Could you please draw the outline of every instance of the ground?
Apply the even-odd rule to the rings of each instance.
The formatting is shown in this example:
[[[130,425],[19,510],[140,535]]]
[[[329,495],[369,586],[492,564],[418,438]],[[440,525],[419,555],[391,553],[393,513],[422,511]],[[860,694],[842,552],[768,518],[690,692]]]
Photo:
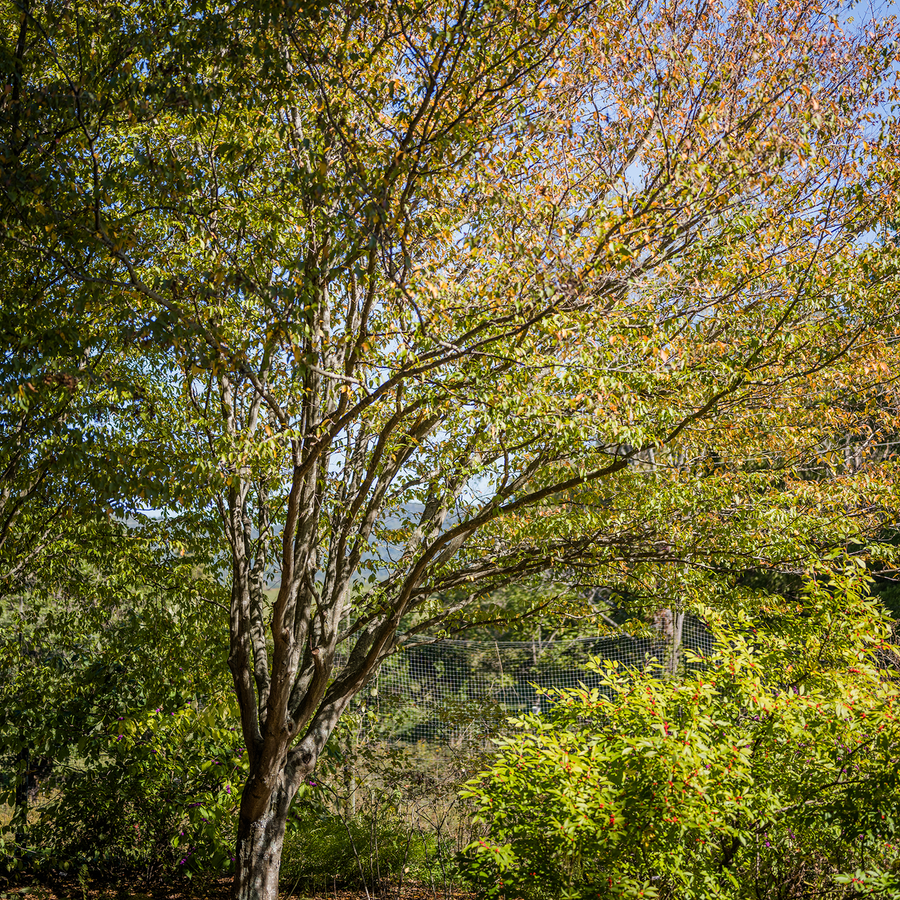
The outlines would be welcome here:
[[[84,892],[77,883],[50,887],[33,885],[16,888],[0,889],[0,900],[229,900],[231,880],[227,878],[195,885],[189,882],[180,882],[168,889],[160,888],[149,893],[144,889],[125,885],[104,889],[91,888]],[[368,893],[363,889],[344,890],[339,887],[310,893],[297,892],[289,896],[295,900],[467,900],[467,895],[454,891],[445,895],[441,885],[434,887],[418,882],[405,883],[399,895],[396,884],[391,884],[379,894]],[[287,895],[282,895],[283,900],[288,900]]]

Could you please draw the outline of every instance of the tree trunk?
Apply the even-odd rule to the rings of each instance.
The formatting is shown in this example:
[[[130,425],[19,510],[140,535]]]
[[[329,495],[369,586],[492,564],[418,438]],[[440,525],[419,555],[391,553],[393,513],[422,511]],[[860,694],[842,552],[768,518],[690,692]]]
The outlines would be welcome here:
[[[277,900],[281,859],[288,814],[294,791],[288,787],[283,773],[262,815],[255,819],[245,816],[243,806],[239,818],[235,862],[236,866],[233,887],[233,900]]]
[[[683,632],[685,613],[677,609],[673,610],[673,625],[671,643],[671,649],[668,661],[669,673],[674,676],[677,671],[679,662],[682,654]]]
[[[27,833],[29,802],[32,792],[30,791],[32,775],[31,770],[31,759],[29,749],[25,747],[20,750],[16,761],[21,764],[21,776],[16,780],[13,818],[16,823],[15,840],[22,850],[27,839]]]

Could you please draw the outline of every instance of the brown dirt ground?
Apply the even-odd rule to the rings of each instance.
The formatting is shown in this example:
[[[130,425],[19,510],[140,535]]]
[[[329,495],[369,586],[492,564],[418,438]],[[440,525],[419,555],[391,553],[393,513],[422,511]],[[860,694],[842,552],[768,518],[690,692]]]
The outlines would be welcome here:
[[[168,889],[158,889],[151,892],[126,885],[99,890],[89,889],[86,897],[77,884],[46,886],[34,885],[12,888],[0,889],[0,900],[229,900],[231,881],[230,877],[202,883],[181,882]],[[445,894],[440,886],[436,887],[419,882],[407,881],[399,892],[396,883],[376,894],[367,892],[363,889],[343,889],[339,887],[311,894],[298,891],[289,896],[282,892],[278,900],[471,900],[471,896],[457,890]]]

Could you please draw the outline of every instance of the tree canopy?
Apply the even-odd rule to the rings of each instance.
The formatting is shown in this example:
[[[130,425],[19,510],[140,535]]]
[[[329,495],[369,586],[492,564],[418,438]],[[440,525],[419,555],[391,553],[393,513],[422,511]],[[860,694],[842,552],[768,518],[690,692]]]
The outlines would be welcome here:
[[[28,315],[7,325],[6,367],[24,399],[39,372],[77,399],[97,384],[20,350],[90,323],[99,339],[75,341],[65,357],[93,371],[108,341],[131,401],[87,413],[91,427],[120,449],[113,480],[121,511],[148,504],[189,534],[219,535],[206,564],[221,566],[231,590],[229,656],[250,763],[238,837],[237,896],[275,896],[283,817],[345,707],[388,654],[505,584],[550,573],[572,585],[628,584],[652,595],[739,604],[741,575],[767,567],[802,571],[808,559],[894,522],[893,463],[865,464],[896,431],[895,149],[896,22],[890,18],[854,23],[839,4],[775,3],[382,2],[70,4],[28,1],[4,9],[0,224],[10,292],[27,297]],[[47,445],[34,439],[7,470],[24,505]]]

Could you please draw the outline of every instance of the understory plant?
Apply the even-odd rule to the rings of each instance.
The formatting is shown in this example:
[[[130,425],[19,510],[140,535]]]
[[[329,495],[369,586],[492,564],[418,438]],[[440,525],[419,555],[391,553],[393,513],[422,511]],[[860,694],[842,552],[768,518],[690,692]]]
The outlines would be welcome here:
[[[456,857],[473,836],[469,805],[458,796],[459,787],[484,765],[485,751],[468,745],[455,748],[446,744],[384,740],[389,724],[382,711],[360,705],[339,724],[317,768],[300,789],[289,820],[283,855],[282,885],[292,893],[296,887],[310,893],[339,886],[365,890],[372,894],[399,893],[410,880],[429,887],[433,895],[449,897],[463,885]],[[395,706],[390,707],[386,717],[394,717]]]
[[[0,801],[12,809],[11,821],[0,828],[0,876],[11,879],[79,874],[94,880],[136,879],[147,883],[202,871],[219,873],[231,867],[238,791],[246,763],[234,700],[224,682],[216,651],[200,616],[187,617],[171,602],[137,604],[127,615],[115,607],[97,609],[94,622],[48,606],[39,619],[15,621],[0,644]]]
[[[468,847],[464,864],[484,897],[498,897],[773,898],[854,896],[862,892],[896,897],[898,778],[898,687],[888,624],[851,565],[845,570],[812,576],[799,596],[765,598],[762,619],[713,624],[719,650],[709,658],[692,657],[674,678],[656,667],[637,674],[597,660],[591,666],[604,674],[601,688],[548,691],[553,708],[549,716],[525,715],[513,721],[518,731],[500,740],[493,764],[465,788],[488,835]]]
[[[220,873],[233,867],[232,846],[239,794],[236,789],[245,768],[245,753],[241,747],[232,700],[200,708],[196,703],[173,709],[157,708],[118,718],[99,726],[78,742],[72,764],[59,773],[50,796],[40,809],[29,836],[40,868],[73,871],[84,865],[99,878],[130,876],[151,882],[177,874]]]
[[[58,873],[75,874],[83,869],[93,878],[105,880],[127,877],[150,883],[176,875],[229,871],[233,863],[231,848],[238,797],[236,788],[246,763],[229,703],[200,708],[195,703],[172,709],[156,708],[96,723],[72,745],[68,759],[58,761],[42,786],[42,798],[33,811],[26,835],[14,842],[12,831],[5,836],[6,868],[45,877]]]

